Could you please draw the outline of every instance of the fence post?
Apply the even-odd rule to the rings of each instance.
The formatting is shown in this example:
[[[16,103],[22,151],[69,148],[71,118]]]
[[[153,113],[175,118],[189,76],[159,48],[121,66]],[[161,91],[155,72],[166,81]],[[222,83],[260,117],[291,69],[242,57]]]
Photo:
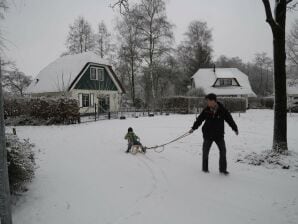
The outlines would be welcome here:
[[[110,121],[111,117],[111,112],[109,110],[108,114],[108,118]]]
[[[97,118],[96,119],[97,115],[97,111],[96,108],[97,110],[96,104],[95,102],[94,107],[95,115],[94,113],[95,117],[95,122]]]

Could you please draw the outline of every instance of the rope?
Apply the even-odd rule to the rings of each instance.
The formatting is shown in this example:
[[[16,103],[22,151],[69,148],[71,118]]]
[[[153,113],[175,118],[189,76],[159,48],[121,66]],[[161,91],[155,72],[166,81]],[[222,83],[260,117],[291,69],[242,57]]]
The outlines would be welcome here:
[[[160,153],[164,151],[165,150],[165,146],[177,141],[181,139],[186,137],[192,133],[186,132],[186,133],[166,143],[159,145],[149,147],[145,147],[147,151],[148,150],[153,150],[158,153]],[[162,150],[157,150],[157,148],[162,148]]]

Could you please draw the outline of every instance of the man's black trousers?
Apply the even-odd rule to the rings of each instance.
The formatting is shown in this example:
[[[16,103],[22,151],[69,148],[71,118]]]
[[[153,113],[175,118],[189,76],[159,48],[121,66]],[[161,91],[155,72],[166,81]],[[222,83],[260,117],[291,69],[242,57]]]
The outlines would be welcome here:
[[[217,144],[219,151],[220,155],[219,164],[219,171],[221,172],[225,172],[227,169],[226,151],[226,147],[225,143],[224,138],[220,138],[222,139],[215,139],[217,140],[209,139],[204,139],[203,143],[203,147],[202,166],[202,170],[207,172],[208,170],[208,162],[209,152],[213,141]]]

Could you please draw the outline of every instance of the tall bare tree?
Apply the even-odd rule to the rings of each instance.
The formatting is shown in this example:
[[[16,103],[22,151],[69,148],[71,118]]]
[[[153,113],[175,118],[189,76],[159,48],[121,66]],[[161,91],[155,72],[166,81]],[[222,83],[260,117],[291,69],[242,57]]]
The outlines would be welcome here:
[[[254,62],[259,71],[259,78],[258,82],[259,86],[259,93],[263,96],[266,94],[264,93],[268,93],[269,85],[268,87],[269,81],[269,72],[272,71],[272,65],[273,63],[271,58],[267,56],[267,53],[263,52],[261,53],[256,53],[255,57]],[[266,75],[266,79],[264,79],[264,75]]]
[[[142,54],[145,62],[147,66],[144,68],[146,84],[147,84],[146,90],[150,90],[150,94],[152,98],[153,107],[155,107],[156,102],[157,98],[157,90],[160,77],[160,73],[155,70],[160,59],[170,51],[173,39],[173,34],[172,29],[173,25],[168,21],[166,14],[166,6],[164,0],[142,0],[137,4],[137,8],[135,16],[139,21],[137,28],[139,29],[142,42]],[[149,95],[149,92],[146,93]]]
[[[133,9],[122,15],[121,21],[118,21],[117,28],[119,33],[118,38],[120,42],[120,48],[118,53],[120,61],[125,62],[121,65],[125,65],[125,68],[121,71],[128,73],[131,98],[133,102],[133,105],[135,105],[135,100],[136,96],[135,91],[135,86],[136,74],[140,67],[140,63],[142,62],[141,57],[141,50],[142,42],[140,36],[140,31],[138,28],[138,24],[139,20],[135,16],[134,9]]]
[[[178,53],[179,61],[182,62],[182,66],[185,67],[185,71],[189,77],[193,75],[198,69],[202,67],[206,67],[210,66],[212,58],[212,49],[211,45],[212,39],[212,31],[208,27],[206,22],[196,21],[192,21],[189,25],[185,34],[185,40],[181,42],[178,48]]]
[[[269,25],[271,29],[273,37],[273,44],[274,76],[274,89],[275,93],[274,118],[274,128],[273,143],[272,150],[279,152],[284,152],[288,150],[287,141],[287,103],[286,80],[286,59],[285,40],[286,18],[288,5],[294,0],[275,0],[275,4],[274,17],[271,9],[271,5],[270,0],[262,0],[265,10],[266,17],[266,21]]]
[[[111,46],[111,35],[108,30],[104,21],[101,21],[98,25],[98,29],[96,34],[95,35],[95,47],[94,51],[102,58],[106,57],[110,50]]]
[[[68,36],[66,41],[67,51],[67,52],[63,54],[75,54],[90,51],[94,49],[94,34],[92,30],[91,26],[87,20],[83,17],[78,17],[74,22],[71,26],[70,24]]]

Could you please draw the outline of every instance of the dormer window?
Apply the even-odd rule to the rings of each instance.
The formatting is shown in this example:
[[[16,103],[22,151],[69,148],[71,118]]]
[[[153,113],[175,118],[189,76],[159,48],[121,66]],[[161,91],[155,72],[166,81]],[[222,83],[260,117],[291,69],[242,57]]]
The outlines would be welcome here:
[[[104,69],[102,68],[91,67],[90,70],[90,80],[104,81]]]
[[[240,86],[238,82],[235,78],[218,78],[215,82],[213,86],[215,87],[219,87],[234,86]]]

